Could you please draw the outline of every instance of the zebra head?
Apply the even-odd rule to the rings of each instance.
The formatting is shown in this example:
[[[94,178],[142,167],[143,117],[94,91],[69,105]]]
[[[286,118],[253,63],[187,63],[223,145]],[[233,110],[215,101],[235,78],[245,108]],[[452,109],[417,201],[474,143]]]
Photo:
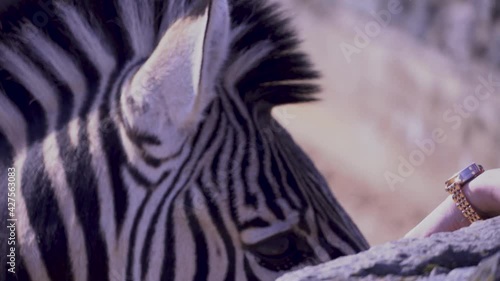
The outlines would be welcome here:
[[[318,75],[299,48],[295,34],[276,6],[263,0],[115,0],[111,1],[27,0],[18,2],[0,18],[0,221],[15,215],[18,222],[13,232],[0,231],[0,264],[7,265],[7,238],[16,244],[16,274],[0,270],[0,280],[66,281],[71,280],[272,280],[285,272],[363,250],[368,244],[331,193],[325,181],[308,158],[272,116],[271,110],[279,105],[314,100]],[[8,213],[7,197],[15,194],[17,208]],[[8,179],[16,182],[14,191],[7,193]]]
[[[153,220],[156,225],[147,240],[149,263],[143,263],[143,272],[164,268],[161,276],[175,276],[180,280],[221,280],[225,279],[248,280],[272,280],[287,271],[357,252],[366,248],[367,244],[355,226],[331,194],[325,181],[308,158],[285,131],[272,117],[271,108],[281,104],[312,100],[311,94],[318,90],[313,81],[319,76],[311,68],[305,55],[297,50],[297,40],[274,6],[267,5],[260,1],[250,2],[240,1],[212,0],[170,25],[149,58],[134,71],[124,84],[120,100],[123,123],[131,137],[130,153],[140,171],[145,174],[168,168],[172,177],[156,188],[159,196],[163,196]],[[162,242],[160,249],[148,244]]]

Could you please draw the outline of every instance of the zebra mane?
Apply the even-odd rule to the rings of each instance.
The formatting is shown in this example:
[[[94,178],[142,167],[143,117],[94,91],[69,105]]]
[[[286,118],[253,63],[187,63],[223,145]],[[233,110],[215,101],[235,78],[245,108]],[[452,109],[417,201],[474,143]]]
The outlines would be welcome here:
[[[300,51],[299,46],[300,42],[288,19],[284,17],[280,5],[263,0],[228,0],[231,9],[232,33],[230,52],[226,65],[226,74],[225,83],[237,89],[243,101],[249,105],[262,104],[270,107],[283,104],[313,101],[319,88],[314,82],[320,75],[313,68],[306,54]],[[125,2],[134,4],[138,10],[137,15],[141,15],[140,9],[155,10],[149,14],[154,15],[150,22],[154,26],[155,34],[154,43],[158,43],[161,36],[174,20],[187,14],[202,3],[206,4],[208,0],[169,0],[129,1],[125,0],[103,1],[90,1],[27,0],[17,2],[0,13],[0,42],[31,57],[32,50],[26,48],[20,35],[20,29],[26,22],[30,22],[61,47],[69,52],[75,60],[80,60],[80,53],[71,46],[71,40],[78,34],[68,34],[63,25],[59,26],[54,4],[59,2],[76,7],[85,17],[94,29],[114,47],[111,51],[119,61],[126,61],[135,51],[122,46],[128,46],[126,40],[133,40],[134,32],[125,33],[123,19],[121,19],[117,7]],[[5,79],[10,79],[0,74],[0,90]],[[86,61],[79,61],[79,65],[85,69]],[[178,7],[172,10],[171,6]],[[173,17],[166,20],[165,17]],[[0,73],[2,69],[0,61]]]
[[[232,16],[234,25],[246,26],[241,33],[233,38],[232,53],[228,62],[236,61],[241,54],[255,46],[270,44],[271,48],[259,61],[253,62],[250,56],[247,65],[240,66],[247,71],[235,83],[236,87],[243,96],[243,100],[251,104],[257,102],[265,102],[272,106],[300,102],[315,101],[314,94],[319,91],[319,87],[314,83],[320,74],[314,70],[306,54],[299,50],[300,43],[295,32],[291,27],[290,20],[283,16],[280,5],[267,3],[261,0],[255,1],[235,0],[233,4]]]

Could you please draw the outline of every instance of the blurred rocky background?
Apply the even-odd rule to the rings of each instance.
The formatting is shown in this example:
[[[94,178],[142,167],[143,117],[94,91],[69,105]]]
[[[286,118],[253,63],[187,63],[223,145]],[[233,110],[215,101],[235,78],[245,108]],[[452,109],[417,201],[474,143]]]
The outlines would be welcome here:
[[[304,48],[311,56],[318,69],[323,72],[321,102],[276,108],[275,115],[312,157],[316,164],[327,178],[334,193],[348,211],[372,245],[400,238],[413,227],[445,198],[444,181],[472,161],[482,164],[488,169],[500,167],[500,71],[500,1],[479,0],[475,1],[447,0],[378,0],[360,1],[338,0],[275,0],[282,3],[300,32]]]

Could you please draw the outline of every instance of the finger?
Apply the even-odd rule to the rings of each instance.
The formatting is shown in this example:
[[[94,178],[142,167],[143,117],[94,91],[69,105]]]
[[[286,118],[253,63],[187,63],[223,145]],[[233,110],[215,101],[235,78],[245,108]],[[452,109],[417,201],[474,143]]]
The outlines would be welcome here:
[[[449,232],[454,231],[460,228],[470,225],[469,221],[466,219],[456,207],[454,202],[449,195],[440,205],[429,214],[426,218],[413,229],[404,236],[407,237],[426,237],[439,232]]]
[[[472,206],[479,214],[482,218],[488,218],[500,215],[500,168],[486,171],[471,182],[463,187],[463,191]]]

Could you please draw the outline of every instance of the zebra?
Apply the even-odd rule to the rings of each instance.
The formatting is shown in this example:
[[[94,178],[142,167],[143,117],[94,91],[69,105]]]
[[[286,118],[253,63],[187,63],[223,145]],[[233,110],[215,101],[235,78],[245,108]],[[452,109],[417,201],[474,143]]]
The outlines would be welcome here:
[[[288,271],[365,250],[369,246],[357,227],[331,193],[326,182],[307,156],[272,116],[271,110],[277,106],[316,100],[319,74],[300,47],[300,42],[289,20],[278,4],[260,0],[81,0],[42,0],[38,1],[18,1],[2,12],[0,23],[0,221],[15,219],[15,232],[1,231],[0,261],[5,268],[0,274],[0,280],[111,280],[273,280]],[[14,250],[14,266],[8,264],[11,246]],[[15,200],[12,210],[6,203]]]

